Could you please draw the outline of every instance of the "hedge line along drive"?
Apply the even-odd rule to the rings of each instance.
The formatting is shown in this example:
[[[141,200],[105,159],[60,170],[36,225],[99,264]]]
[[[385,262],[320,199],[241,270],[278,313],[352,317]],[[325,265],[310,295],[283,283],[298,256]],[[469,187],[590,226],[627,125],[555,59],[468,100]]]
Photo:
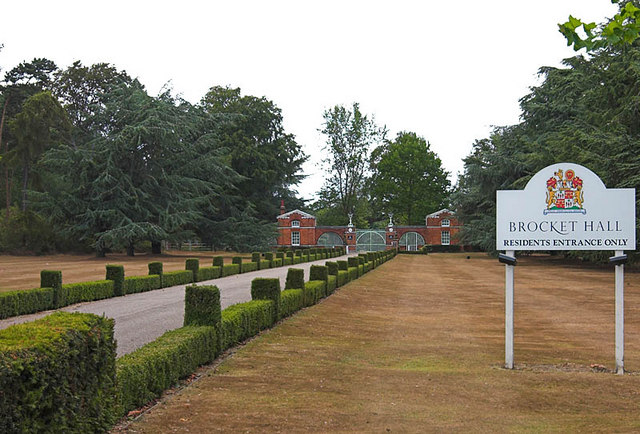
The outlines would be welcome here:
[[[269,252],[263,254],[254,252],[250,263],[239,257],[233,257],[234,264],[224,264],[224,259],[220,256],[213,258],[212,266],[201,268],[199,258],[188,258],[185,262],[185,270],[181,271],[164,272],[162,262],[152,262],[148,264],[149,275],[125,277],[123,265],[106,265],[106,273],[105,280],[100,281],[63,284],[61,271],[51,270],[41,270],[41,288],[11,291],[0,293],[0,319],[55,309],[81,302],[85,302],[168,287],[215,279],[241,273],[292,264],[283,263],[284,256],[280,257]],[[308,249],[305,259],[312,250],[314,254],[333,258],[345,254],[344,248],[322,249]]]
[[[304,307],[313,304],[328,293],[328,282],[335,278],[336,266],[329,264],[314,269],[313,276],[324,280],[299,281],[299,271],[290,268],[291,278],[286,280],[302,287],[280,291],[278,279],[255,279],[252,283],[252,301],[220,309],[220,295],[218,287],[190,285],[185,289],[185,326],[166,333],[154,341],[116,360],[115,342],[113,336],[113,320],[90,314],[58,312],[36,321],[10,327],[0,332],[0,432],[107,432],[119,417],[159,396],[162,392],[193,372],[199,366],[211,362],[223,351],[251,337]],[[376,252],[377,265],[393,257],[395,252]],[[59,283],[58,274],[49,275],[54,284]]]

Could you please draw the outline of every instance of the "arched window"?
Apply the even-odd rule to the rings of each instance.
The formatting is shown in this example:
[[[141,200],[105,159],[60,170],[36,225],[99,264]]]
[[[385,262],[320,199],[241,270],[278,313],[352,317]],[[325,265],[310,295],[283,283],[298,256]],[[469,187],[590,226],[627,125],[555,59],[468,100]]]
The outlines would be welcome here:
[[[345,245],[341,237],[335,233],[331,232],[326,232],[319,237],[316,244],[320,246],[329,247],[340,246]]]
[[[450,220],[448,219],[442,219],[441,223],[441,227],[450,227]]]
[[[407,251],[417,251],[418,248],[425,245],[425,241],[421,234],[414,232],[407,232],[402,235],[399,241],[399,246],[405,247]]]
[[[300,221],[298,220],[292,220],[291,223],[291,227],[300,227]]]

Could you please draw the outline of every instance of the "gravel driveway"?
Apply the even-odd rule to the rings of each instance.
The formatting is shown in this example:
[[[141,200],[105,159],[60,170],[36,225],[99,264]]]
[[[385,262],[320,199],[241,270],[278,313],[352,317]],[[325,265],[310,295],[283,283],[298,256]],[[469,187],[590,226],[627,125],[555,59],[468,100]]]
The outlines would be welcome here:
[[[134,294],[102,300],[71,305],[60,309],[61,311],[90,313],[106,316],[115,319],[115,337],[117,341],[117,356],[129,353],[160,336],[165,332],[183,326],[185,284],[147,292]],[[288,268],[300,268],[305,270],[305,280],[308,280],[310,265],[323,265],[328,260],[317,261],[245,273],[197,283],[215,285],[220,289],[222,309],[234,304],[251,300],[250,289],[252,280],[257,277],[278,278],[283,289]],[[46,316],[54,311],[47,311],[34,314],[21,316],[0,320],[0,330],[16,324],[34,320]]]

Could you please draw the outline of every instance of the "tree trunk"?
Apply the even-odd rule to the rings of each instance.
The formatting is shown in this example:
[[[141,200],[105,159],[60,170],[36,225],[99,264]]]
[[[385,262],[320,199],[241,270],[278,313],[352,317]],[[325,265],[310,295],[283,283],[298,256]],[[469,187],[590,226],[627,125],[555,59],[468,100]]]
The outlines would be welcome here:
[[[134,248],[134,243],[132,242],[127,245],[127,256],[129,256],[133,257],[135,253]]]
[[[160,241],[151,241],[152,254],[158,254],[158,255],[162,253],[162,248],[161,250],[162,245]]]

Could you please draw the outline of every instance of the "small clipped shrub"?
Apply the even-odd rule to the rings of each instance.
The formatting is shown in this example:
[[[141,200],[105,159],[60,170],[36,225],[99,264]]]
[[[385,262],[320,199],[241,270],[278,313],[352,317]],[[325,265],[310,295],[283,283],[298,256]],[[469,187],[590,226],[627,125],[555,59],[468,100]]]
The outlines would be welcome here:
[[[188,285],[185,289],[185,303],[184,326],[219,326],[221,321],[220,289],[215,285],[207,286]]]
[[[115,362],[116,348],[113,336],[114,320],[105,317],[88,314],[57,312],[42,319],[10,327],[0,331],[0,412],[0,433],[68,432],[81,433],[109,431],[120,415],[116,403]]]
[[[54,308],[54,288],[36,288],[28,290],[18,290],[0,293],[0,319],[49,310]]]
[[[348,275],[349,281],[351,281],[356,280],[359,276],[358,271],[358,267],[349,267],[348,270]]]
[[[258,270],[259,264],[258,262],[245,262],[241,264],[241,273],[244,273]]]
[[[162,280],[163,287],[168,287],[186,284],[193,282],[193,274],[191,270],[187,270],[183,271],[176,271],[164,273]]]
[[[333,261],[329,261],[325,262],[326,267],[327,266],[329,275],[336,275],[337,277],[338,271],[338,263]]]
[[[284,252],[276,252],[276,259],[280,259],[284,261],[285,256]]]
[[[262,270],[271,268],[271,261],[267,260],[260,260],[259,265],[259,269]]]
[[[320,280],[327,281],[328,279],[328,267],[326,266],[313,265],[310,267],[310,271],[309,280]]]
[[[241,273],[240,272],[240,265],[238,264],[226,264],[228,265],[223,265],[222,269],[222,273],[221,276],[224,277],[233,275]]]
[[[206,281],[216,279],[221,277],[221,267],[215,266],[209,267],[203,267],[198,270],[198,281]]]
[[[337,287],[341,287],[348,283],[349,282],[348,271],[346,270],[340,270],[338,271],[337,280]]]
[[[271,268],[281,267],[283,265],[282,263],[282,259],[278,258],[275,258],[271,263]]]
[[[222,267],[224,264],[224,257],[222,256],[215,256],[214,258],[213,256],[213,261],[212,265],[215,266]]]
[[[46,270],[41,270],[41,281],[40,288],[53,288],[54,296],[53,307],[56,308],[64,306],[60,304],[59,297],[60,299],[60,292],[62,285],[62,271]]]
[[[270,262],[274,260],[274,254],[271,252],[267,252],[264,254],[264,258],[268,261],[270,261]]]
[[[278,278],[256,278],[252,280],[251,289],[251,294],[252,300],[272,300],[276,309],[274,309],[274,323],[280,316],[280,300],[281,296],[280,283]]]
[[[261,259],[261,253],[259,252],[252,252],[252,257],[251,261],[254,262],[259,262]]]
[[[281,318],[285,318],[291,315],[301,309],[304,305],[304,291],[301,289],[289,289],[281,292],[281,299],[280,310]]]
[[[154,261],[156,262],[150,262],[148,265],[148,274],[151,275],[162,275],[163,273],[163,263],[158,261]]]
[[[291,257],[285,257],[283,263],[284,266],[293,265],[293,258]]]
[[[329,295],[334,292],[337,287],[337,276],[335,275],[328,275],[327,286],[327,295]]]
[[[348,262],[343,260],[338,260],[337,262],[339,271],[340,270],[348,270]]]
[[[359,263],[359,258],[357,257],[352,257],[354,256],[347,258],[348,266],[349,268],[354,267],[358,267]]]
[[[150,275],[148,276],[133,276],[125,278],[124,287],[125,294],[128,294],[144,292],[162,288],[162,280],[160,275]]]
[[[244,258],[240,257],[237,256],[232,258],[232,264],[242,265],[243,259]]]
[[[304,300],[305,306],[310,306],[314,304],[319,300],[326,295],[326,282],[319,280],[312,280],[305,283],[304,292]]]
[[[106,274],[105,279],[110,280],[114,282],[113,289],[113,296],[121,296],[125,294],[124,285],[124,281],[125,275],[124,266],[120,265],[106,265]]]
[[[192,272],[192,281],[196,282],[199,281],[198,275],[199,265],[199,259],[197,258],[188,258],[185,262],[185,270],[188,270]]]
[[[228,307],[222,311],[221,334],[221,350],[223,351],[249,338],[254,336],[262,330],[272,326],[274,317],[275,307],[272,300],[256,300],[248,302],[237,304]]]
[[[120,404],[120,415],[124,415],[129,411],[137,408],[160,396],[162,392],[176,384],[178,380],[191,374],[200,366],[214,360],[218,353],[218,336],[216,327],[210,326],[188,326],[167,332],[157,339],[147,344],[135,351],[119,358],[116,363],[116,372],[118,388],[118,396]]]
[[[304,270],[295,268],[289,268],[287,274],[285,285],[285,289],[304,289]]]
[[[100,281],[95,281],[67,284],[65,284],[61,287],[58,298],[58,302],[60,307],[81,302],[98,300],[114,297],[114,281],[110,280],[102,280]]]

